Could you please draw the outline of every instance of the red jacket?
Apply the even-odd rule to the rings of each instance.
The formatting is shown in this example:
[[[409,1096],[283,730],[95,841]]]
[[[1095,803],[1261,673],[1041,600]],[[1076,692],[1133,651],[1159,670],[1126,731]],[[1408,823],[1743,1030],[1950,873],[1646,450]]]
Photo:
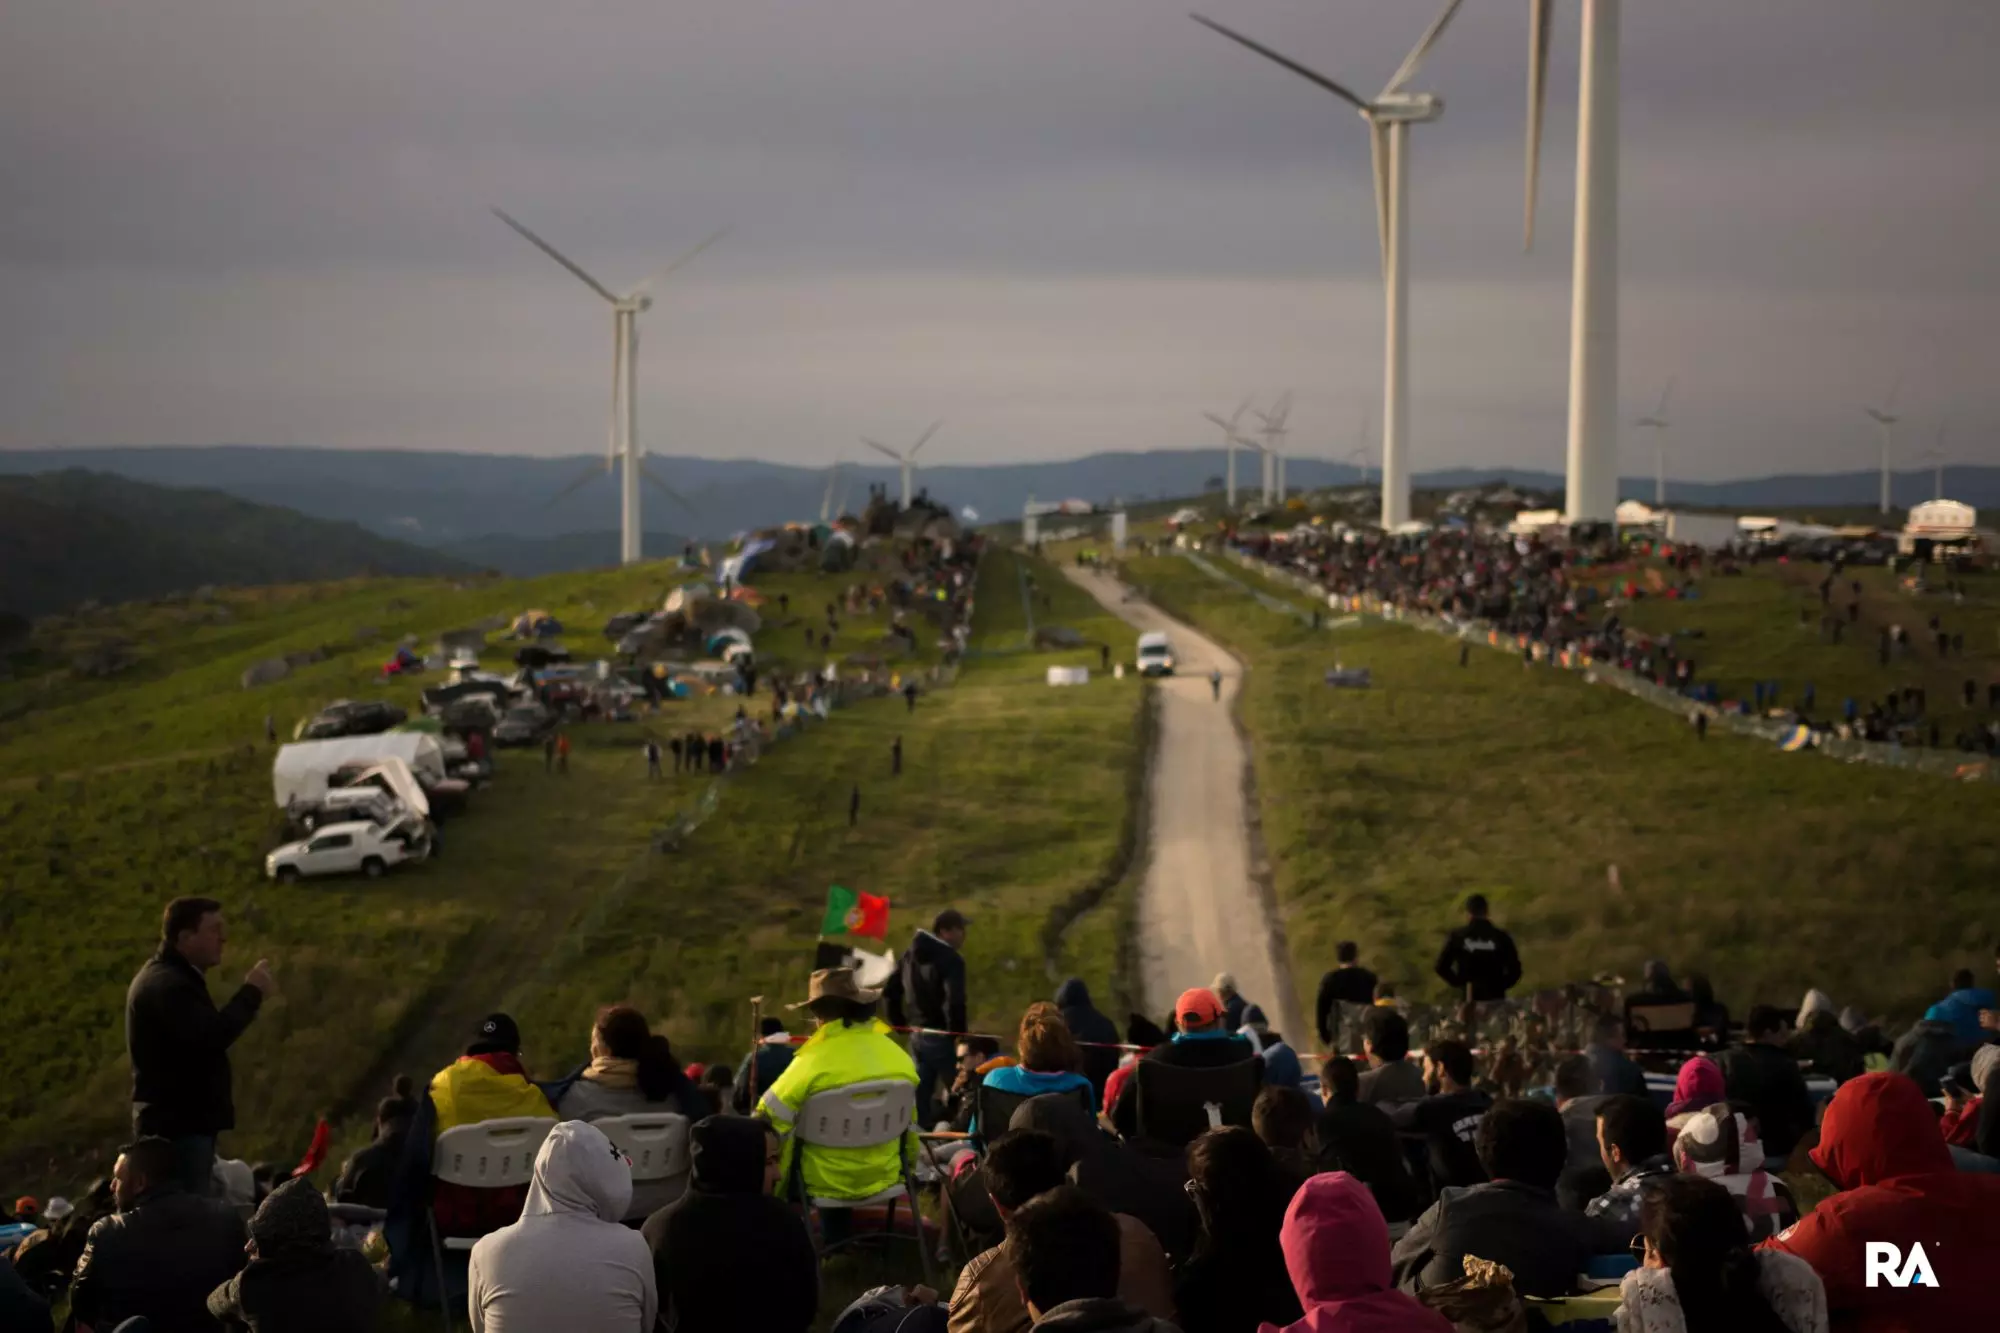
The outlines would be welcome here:
[[[1845,1333],[1925,1333],[1993,1327],[1992,1277],[2000,1250],[2000,1175],[1956,1172],[1931,1110],[1915,1081],[1897,1073],[1871,1073],[1843,1084],[1827,1108],[1812,1159],[1842,1190],[1767,1244],[1806,1259],[1824,1280],[1832,1329]],[[1866,1284],[1865,1244],[1888,1241],[1907,1264],[1919,1243],[1938,1285],[1897,1287],[1882,1279],[1872,1288]]]
[[[1367,1186],[1344,1171],[1313,1176],[1297,1191],[1287,1211],[1280,1239],[1292,1285],[1305,1312],[1303,1318],[1281,1330],[1270,1322],[1260,1325],[1259,1333],[1451,1333],[1451,1323],[1393,1286],[1387,1225]]]
[[[1939,1117],[1939,1128],[1945,1143],[1976,1150],[1980,1118],[1981,1098],[1975,1096],[1954,1110],[1948,1109]]]

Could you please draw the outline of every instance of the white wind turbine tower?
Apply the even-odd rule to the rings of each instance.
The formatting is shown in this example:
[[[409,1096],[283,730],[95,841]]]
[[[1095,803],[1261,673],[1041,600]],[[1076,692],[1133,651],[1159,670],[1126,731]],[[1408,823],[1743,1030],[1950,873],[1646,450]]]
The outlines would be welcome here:
[[[1374,172],[1378,229],[1385,288],[1385,324],[1382,525],[1390,529],[1410,518],[1408,351],[1408,272],[1405,258],[1408,236],[1409,161],[1408,127],[1438,119],[1445,106],[1435,95],[1403,91],[1463,1],[1449,0],[1379,94],[1367,101],[1332,80],[1196,13],[1195,20],[1352,104],[1369,128]]]
[[[1885,516],[1891,512],[1891,472],[1894,428],[1900,421],[1894,410],[1896,397],[1900,387],[1900,377],[1892,386],[1890,394],[1881,408],[1866,406],[1862,410],[1878,426],[1880,438],[1880,477],[1879,510]]]
[[[1613,522],[1617,502],[1619,86],[1620,0],[1582,0],[1582,47],[1579,98],[1565,514],[1569,521]],[[1525,175],[1524,248],[1532,249],[1553,0],[1532,0]]]
[[[1285,462],[1282,441],[1289,432],[1286,425],[1291,407],[1291,396],[1289,390],[1274,404],[1271,413],[1255,412],[1263,426],[1259,432],[1264,437],[1263,462],[1264,498],[1267,505],[1274,500],[1281,507],[1286,500]]]
[[[829,470],[820,510],[819,522],[823,525],[828,524],[833,504],[835,488],[843,465],[837,461]]]
[[[607,473],[616,459],[622,459],[621,532],[621,563],[630,565],[642,559],[641,480],[649,480],[688,507],[687,502],[645,471],[638,441],[636,380],[638,340],[637,316],[653,306],[648,288],[687,263],[728,231],[726,227],[716,232],[672,262],[655,271],[621,297],[506,212],[494,206],[493,214],[611,304],[614,317],[614,349],[610,445],[604,468]],[[594,467],[557,495],[551,504],[569,494],[597,474]]]
[[[1667,414],[1670,398],[1675,386],[1675,379],[1670,377],[1663,391],[1658,408],[1653,414],[1638,418],[1634,424],[1641,429],[1650,429],[1656,431],[1655,444],[1656,482],[1654,503],[1655,507],[1664,507],[1666,500],[1666,487],[1664,465],[1664,435],[1669,426]]]
[[[1233,512],[1236,507],[1237,481],[1237,470],[1236,455],[1238,447],[1246,443],[1238,434],[1237,426],[1241,418],[1250,406],[1250,400],[1245,399],[1227,419],[1208,412],[1202,413],[1203,418],[1222,428],[1226,444],[1226,500],[1228,509]]]
[[[907,450],[900,452],[867,437],[862,437],[861,442],[873,449],[899,462],[901,477],[901,509],[909,510],[912,500],[912,481],[914,469],[914,460],[917,453],[942,424],[941,420],[932,423]]]

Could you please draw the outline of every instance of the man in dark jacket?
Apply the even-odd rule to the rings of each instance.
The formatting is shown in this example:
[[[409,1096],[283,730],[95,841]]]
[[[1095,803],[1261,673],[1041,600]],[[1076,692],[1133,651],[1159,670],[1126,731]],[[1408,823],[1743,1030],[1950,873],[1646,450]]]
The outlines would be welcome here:
[[[235,1126],[228,1049],[276,988],[265,960],[259,960],[232,997],[218,1010],[208,991],[204,973],[220,964],[227,936],[220,903],[210,898],[185,897],[172,900],[164,910],[161,946],[134,977],[127,994],[126,1035],[133,1072],[132,1112],[135,1137],[159,1136],[171,1141],[177,1154],[179,1181],[184,1189],[198,1194],[209,1191],[218,1134]]]
[[[389,1204],[395,1177],[401,1163],[410,1125],[417,1111],[412,1082],[407,1076],[397,1076],[392,1093],[377,1104],[373,1141],[346,1160],[333,1188],[333,1199],[340,1203],[386,1209]]]
[[[931,931],[919,930],[883,990],[883,998],[892,1026],[931,1029],[915,1038],[910,1049],[918,1072],[917,1111],[919,1123],[929,1127],[936,1115],[935,1097],[941,1081],[949,1084],[955,1064],[954,1034],[967,1032],[966,970],[960,951],[967,935],[967,919],[955,909],[947,908],[936,916]]]
[[[758,1046],[745,1057],[738,1069],[731,1092],[731,1108],[737,1115],[749,1115],[757,1100],[772,1087],[790,1064],[794,1054],[790,1036],[780,1020],[774,1017],[760,1019],[760,1033]]]
[[[1465,998],[1470,988],[1470,998],[1476,1001],[1504,999],[1508,990],[1520,980],[1522,970],[1512,935],[1489,922],[1489,906],[1483,894],[1472,894],[1466,901],[1467,924],[1450,931],[1434,967],[1438,975],[1452,988],[1455,998]]]
[[[1781,1171],[1796,1142],[1815,1123],[1815,1109],[1796,1058],[1787,1050],[1791,1026],[1788,1013],[1773,1006],[1760,1005],[1752,1008],[1747,1021],[1746,1044],[1722,1052],[1717,1059],[1723,1070],[1728,1100],[1748,1105],[1757,1119],[1768,1171]]]
[[[1337,967],[1323,975],[1318,992],[1316,1007],[1317,1030],[1324,1048],[1331,1050],[1335,1041],[1339,1013],[1338,1004],[1345,1003],[1364,1006],[1372,1005],[1377,975],[1358,963],[1358,945],[1352,941],[1342,941],[1336,948]]]
[[[1083,1072],[1090,1079],[1101,1106],[1105,1082],[1120,1063],[1121,1053],[1116,1047],[1122,1041],[1116,1025],[1094,1007],[1086,983],[1080,978],[1072,977],[1065,980],[1056,992],[1055,1001],[1071,1033],[1082,1044]]]
[[[386,1282],[359,1250],[334,1245],[327,1205],[310,1180],[289,1179],[265,1198],[250,1223],[249,1264],[210,1293],[206,1309],[228,1333],[363,1333],[378,1327],[386,1299]]]
[[[1584,1053],[1590,1064],[1599,1090],[1606,1095],[1647,1096],[1644,1070],[1626,1054],[1627,1039],[1623,1021],[1616,1016],[1607,1014],[1599,1017],[1594,1023],[1591,1041]]]
[[[1222,1000],[1209,988],[1193,988],[1183,993],[1176,1002],[1174,1016],[1176,1031],[1170,1041],[1148,1050],[1142,1058],[1185,1068],[1220,1068],[1259,1058],[1249,1039],[1226,1029]],[[1127,1079],[1110,1113],[1119,1132],[1129,1137],[1138,1132],[1137,1076]]]
[[[1352,1060],[1336,1057],[1323,1066],[1322,1079],[1327,1104],[1318,1124],[1319,1168],[1322,1172],[1345,1171],[1367,1186],[1386,1220],[1397,1223],[1414,1217],[1422,1210],[1422,1197],[1411,1177],[1392,1121],[1382,1108],[1358,1101],[1358,1071]]]
[[[1463,1041],[1444,1039],[1432,1042],[1425,1052],[1423,1072],[1427,1095],[1420,1100],[1398,1104],[1388,1113],[1399,1131],[1421,1134],[1425,1140],[1431,1183],[1434,1191],[1453,1186],[1469,1187],[1487,1179],[1475,1148],[1477,1130],[1493,1098],[1472,1088],[1474,1064],[1472,1051]]]
[[[118,1211],[94,1224],[74,1274],[70,1293],[71,1313],[79,1327],[107,1333],[123,1321],[140,1315],[150,1320],[153,1333],[188,1333],[216,1328],[206,1309],[209,1294],[244,1266],[245,1227],[236,1210],[221,1201],[190,1194],[178,1184],[176,1146],[162,1137],[142,1137],[122,1150],[113,1171],[113,1189]]]
[[[1568,1157],[1567,1135],[1559,1114],[1548,1103],[1519,1099],[1496,1101],[1482,1119],[1475,1146],[1490,1181],[1464,1190],[1447,1189],[1392,1249],[1396,1284],[1410,1292],[1464,1276],[1463,1259],[1468,1254],[1502,1263],[1513,1273],[1515,1291],[1525,1296],[1554,1297],[1568,1295],[1592,1254],[1621,1250],[1628,1236],[1610,1236],[1608,1228],[1560,1208],[1553,1189]]]

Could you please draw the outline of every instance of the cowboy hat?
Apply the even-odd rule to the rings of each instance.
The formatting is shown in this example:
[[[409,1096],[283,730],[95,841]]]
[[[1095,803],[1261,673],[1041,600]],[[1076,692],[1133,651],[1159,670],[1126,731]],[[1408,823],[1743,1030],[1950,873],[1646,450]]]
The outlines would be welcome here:
[[[854,970],[850,966],[816,970],[811,977],[807,1000],[787,1006],[792,1010],[804,1008],[821,999],[838,999],[866,1005],[876,1003],[880,997],[880,991],[861,988],[856,982]]]

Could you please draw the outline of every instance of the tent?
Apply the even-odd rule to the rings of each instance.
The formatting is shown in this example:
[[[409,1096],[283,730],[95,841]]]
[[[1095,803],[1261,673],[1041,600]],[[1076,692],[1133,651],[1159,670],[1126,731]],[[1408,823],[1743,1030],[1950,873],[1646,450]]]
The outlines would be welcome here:
[[[717,630],[707,639],[706,648],[711,655],[728,658],[732,655],[732,650],[736,653],[749,652],[752,648],[751,636],[743,630],[731,627]]]
[[[274,803],[283,808],[292,800],[315,801],[325,794],[327,776],[345,764],[360,762],[374,764],[389,759],[401,760],[420,780],[441,781],[447,778],[443,747],[437,737],[420,731],[394,731],[371,735],[291,743],[280,747],[273,764]]]
[[[545,610],[531,609],[523,612],[514,619],[509,630],[510,637],[546,637],[562,633],[562,625]]]
[[[669,593],[663,605],[663,611],[670,613],[680,612],[689,608],[694,601],[713,597],[713,590],[706,583],[693,583],[676,588]]]

